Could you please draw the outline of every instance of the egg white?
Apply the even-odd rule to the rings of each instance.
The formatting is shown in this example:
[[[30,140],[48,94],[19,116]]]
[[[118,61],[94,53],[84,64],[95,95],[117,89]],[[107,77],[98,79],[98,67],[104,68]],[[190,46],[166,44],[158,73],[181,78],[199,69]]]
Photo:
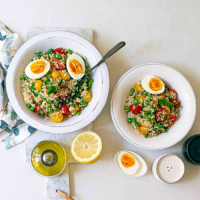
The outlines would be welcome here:
[[[77,80],[82,78],[85,74],[85,64],[83,60],[80,56],[76,54],[73,54],[69,56],[67,60],[67,68],[69,73],[72,78]],[[79,74],[74,74],[71,70],[69,66],[69,64],[72,59],[74,59],[80,63],[81,64],[83,73]]]
[[[165,88],[165,86],[161,79],[155,76],[149,75],[147,75],[143,80],[142,78],[141,84],[143,88],[143,89],[152,94],[160,94],[164,92]],[[153,91],[149,86],[149,83],[152,78],[158,78],[163,84],[162,88],[161,89],[157,91]]]
[[[118,162],[121,169],[124,173],[130,175],[134,175],[137,171],[139,168],[139,164],[135,157],[132,155],[126,152],[121,152],[118,156]],[[124,154],[128,154],[134,158],[135,160],[135,164],[131,167],[128,168],[124,167],[122,163],[121,164],[121,159]]]
[[[46,75],[50,69],[50,63],[47,61],[43,59],[39,59],[37,60],[36,60],[32,62],[29,63],[25,69],[25,73],[28,78],[33,79],[37,79],[42,77]],[[38,61],[41,61],[39,60],[44,61],[46,66],[44,71],[39,74],[35,74],[31,71],[30,66],[34,63]]]

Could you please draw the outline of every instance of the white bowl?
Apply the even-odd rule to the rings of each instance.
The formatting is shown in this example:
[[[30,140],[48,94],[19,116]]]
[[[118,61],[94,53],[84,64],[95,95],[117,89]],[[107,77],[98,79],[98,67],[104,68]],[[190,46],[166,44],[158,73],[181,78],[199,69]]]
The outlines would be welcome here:
[[[54,123],[50,120],[44,120],[44,118],[37,115],[29,110],[26,106],[20,93],[20,77],[22,72],[33,57],[35,52],[40,51],[46,51],[51,48],[54,49],[59,47],[70,48],[72,51],[77,52],[81,55],[86,56],[90,67],[94,66],[102,57],[99,51],[90,43],[88,41],[77,35],[69,32],[55,31],[57,32],[50,32],[38,35],[32,38],[22,45],[22,46],[18,51],[12,61],[9,67],[7,77],[6,86],[9,99],[14,109],[21,119],[32,126],[43,131],[54,133],[66,133],[81,129],[89,124],[96,119],[96,118],[101,112],[107,100],[109,89],[109,75],[106,63],[101,64],[92,74],[94,81],[92,89],[93,97],[91,101],[88,105],[82,112],[80,116],[75,116],[68,119],[66,118],[63,122],[58,124]]]
[[[138,146],[142,148],[155,150],[167,148],[177,143],[183,139],[187,134],[191,128],[194,122],[196,114],[196,100],[194,92],[190,84],[186,78],[178,71],[172,67],[161,64],[145,64],[133,68],[126,72],[119,80],[114,90],[111,101],[111,114],[113,122],[116,128],[121,135],[127,140],[131,143]],[[159,135],[159,136],[151,138],[146,138],[141,134],[136,133],[132,127],[127,122],[127,117],[126,113],[124,109],[125,100],[129,94],[131,88],[134,87],[137,82],[143,79],[147,75],[153,75],[157,76],[167,83],[170,87],[176,90],[178,94],[178,98],[183,106],[183,109],[180,113],[179,119],[175,122],[174,126],[169,128],[168,132]]]

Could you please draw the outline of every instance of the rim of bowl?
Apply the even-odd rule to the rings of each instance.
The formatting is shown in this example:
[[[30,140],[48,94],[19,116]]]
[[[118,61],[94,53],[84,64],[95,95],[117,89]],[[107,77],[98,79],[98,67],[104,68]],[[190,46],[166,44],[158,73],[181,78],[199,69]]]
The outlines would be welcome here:
[[[29,160],[32,169],[35,173],[42,177],[47,177],[51,178],[59,176],[64,170],[65,169],[67,164],[68,164],[68,156],[63,146],[57,142],[56,142],[52,140],[45,140],[38,142],[33,148],[31,151],[29,158],[30,162]],[[66,155],[66,161],[64,166],[61,171],[57,174],[54,175],[50,175],[50,176],[39,173],[33,166],[31,158],[32,157],[32,153],[36,146],[40,144],[41,143],[43,142],[53,142],[57,144],[62,148]]]
[[[110,81],[109,78],[109,73],[108,68],[106,62],[102,63],[99,67],[101,71],[102,81],[102,91],[99,99],[96,105],[93,109],[87,116],[87,117],[80,121],[67,126],[54,126],[45,124],[33,118],[26,113],[19,103],[13,86],[14,84],[14,77],[16,69],[15,68],[24,52],[25,52],[27,48],[31,48],[35,44],[41,41],[53,38],[67,38],[73,40],[78,43],[79,43],[87,49],[89,50],[96,60],[100,60],[103,56],[95,46],[85,39],[78,35],[73,33],[61,31],[53,31],[37,35],[33,37],[24,43],[17,52],[12,61],[8,69],[6,83],[6,88],[9,99],[13,107],[17,114],[23,121],[37,129],[47,132],[56,133],[57,134],[68,133],[79,130],[85,127],[91,123],[99,116],[103,109],[107,101],[109,90]],[[71,128],[74,130],[66,131],[66,127]],[[78,127],[77,124],[79,124],[82,123],[82,125]],[[47,131],[46,128],[52,128]],[[14,93],[14,98],[12,97]]]
[[[156,165],[156,173],[159,179],[163,182],[168,184],[172,184],[177,182],[182,179],[182,178],[185,173],[185,166],[181,158],[175,154],[173,153],[167,153],[169,154],[165,154],[159,157],[157,162]],[[181,175],[180,179],[176,180],[178,181],[171,182],[167,182],[162,179],[161,178],[158,173],[158,164],[163,157],[168,156],[169,155],[173,155],[177,157],[179,159],[180,159],[183,165],[184,170],[182,176]]]
[[[196,109],[197,111],[196,103],[196,99],[194,91],[191,85],[184,75],[180,72],[174,68],[170,66],[164,64],[158,63],[149,63],[140,65],[137,66],[132,68],[123,74],[118,81],[113,91],[111,101],[111,114],[112,120],[116,128],[122,137],[128,141],[132,144],[133,144],[141,148],[152,150],[156,150],[165,149],[170,147],[176,144],[182,140],[188,133],[192,127],[194,123],[196,116]],[[143,146],[136,143],[132,141],[127,137],[124,134],[118,126],[116,122],[115,117],[113,113],[113,101],[115,92],[117,88],[121,81],[127,74],[136,69],[148,65],[161,65],[165,67],[167,67],[179,73],[185,80],[188,84],[192,92],[194,101],[195,102],[194,109],[194,114],[191,125],[189,127],[185,134],[178,140],[174,143],[170,145],[158,148],[152,148]]]
[[[200,163],[199,163],[195,161],[194,160],[190,155],[189,151],[188,150],[189,146],[194,139],[196,138],[200,138],[200,134],[196,134],[198,135],[194,135],[187,139],[189,139],[189,140],[186,146],[186,148],[187,152],[186,150],[188,156],[193,163],[193,164],[200,165]]]

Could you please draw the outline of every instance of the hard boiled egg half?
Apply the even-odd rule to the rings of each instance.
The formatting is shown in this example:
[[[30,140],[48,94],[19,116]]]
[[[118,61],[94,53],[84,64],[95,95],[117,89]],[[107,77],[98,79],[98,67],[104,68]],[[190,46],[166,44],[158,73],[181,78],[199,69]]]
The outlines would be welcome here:
[[[84,76],[85,72],[85,64],[83,60],[80,56],[76,54],[73,54],[69,56],[67,60],[67,68],[70,75],[73,79],[80,79]]]
[[[142,78],[141,84],[143,88],[143,89],[152,94],[159,94],[163,93],[165,89],[165,85],[162,81],[162,80],[155,76],[149,75],[147,75],[143,80]]]
[[[29,63],[25,69],[25,73],[27,77],[33,79],[37,79],[42,77],[46,75],[50,69],[50,63],[47,61],[43,59],[39,59],[34,61],[30,63]]]
[[[118,158],[118,162],[120,167],[123,172],[129,175],[134,175],[137,171],[139,167],[139,163],[138,162],[134,157],[134,156],[126,152],[121,152],[120,154],[119,152]]]

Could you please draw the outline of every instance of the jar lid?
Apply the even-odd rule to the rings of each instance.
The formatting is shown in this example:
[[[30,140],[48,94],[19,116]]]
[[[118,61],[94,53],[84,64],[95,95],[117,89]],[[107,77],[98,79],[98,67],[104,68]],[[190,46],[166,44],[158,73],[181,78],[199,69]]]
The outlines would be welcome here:
[[[40,175],[53,177],[59,175],[64,169],[67,163],[67,156],[65,151],[63,147],[57,143],[53,141],[42,141],[35,146],[32,151],[30,160],[33,170]]]

